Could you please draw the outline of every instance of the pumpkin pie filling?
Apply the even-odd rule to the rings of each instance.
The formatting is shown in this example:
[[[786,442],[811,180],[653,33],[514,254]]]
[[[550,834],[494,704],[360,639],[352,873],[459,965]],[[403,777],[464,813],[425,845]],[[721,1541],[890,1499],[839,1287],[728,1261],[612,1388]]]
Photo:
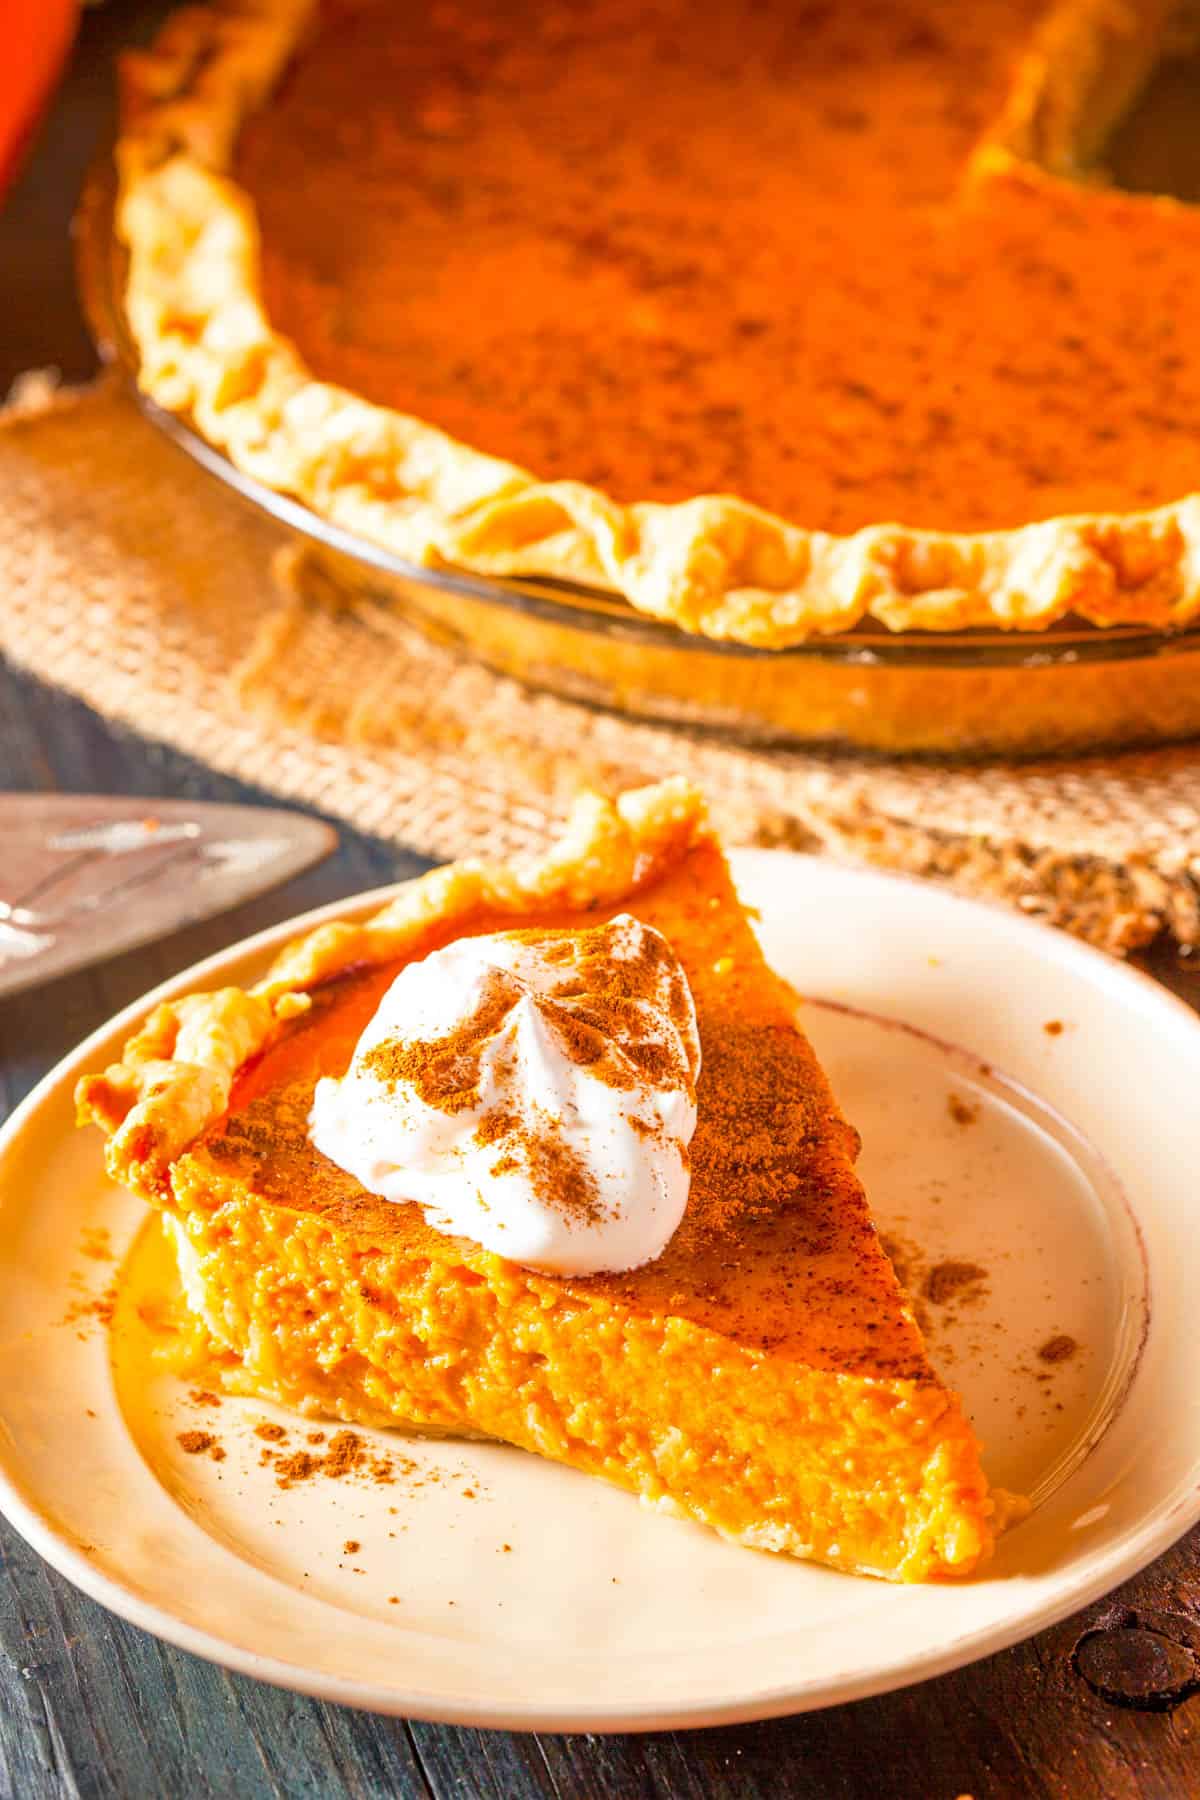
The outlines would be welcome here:
[[[877,1237],[852,1163],[858,1145],[795,1018],[795,996],[767,967],[693,799],[680,815],[678,789],[669,797],[685,833],[648,873],[643,854],[626,859],[619,889],[598,878],[618,814],[608,816],[565,882],[562,862],[517,906],[507,878],[492,887],[500,902],[425,908],[425,916],[390,953],[362,961],[363,947],[396,945],[393,931],[314,933],[254,993],[195,996],[154,1016],[118,1066],[80,1085],[81,1115],[105,1126],[110,1170],[164,1213],[191,1313],[227,1386],[337,1418],[499,1438],[629,1488],[649,1504],[701,1521],[740,1543],[907,1581],[971,1573],[1020,1504],[988,1490],[969,1423],[930,1365],[910,1307]],[[584,1276],[543,1274],[431,1227],[418,1205],[379,1198],[314,1148],[308,1123],[316,1080],[343,1074],[380,999],[404,963],[460,938],[523,925],[576,930],[626,911],[664,936],[687,973],[702,1049],[686,1211],[664,1250],[644,1266]],[[466,869],[440,872],[440,899],[478,877]]]
[[[883,520],[956,531],[992,531],[1058,515],[1129,510],[1177,499],[1196,486],[1200,371],[1183,298],[1200,266],[1200,213],[976,152],[1002,111],[1047,6],[1040,0],[895,0],[877,7],[747,4],[745,0],[592,0],[549,10],[525,0],[497,9],[451,0],[402,16],[382,0],[329,0],[270,103],[246,122],[233,169],[259,215],[266,310],[318,378],[437,425],[455,437],[551,480],[586,481],[626,502],[730,493],[807,527],[844,534]]]
[[[714,848],[695,849],[668,878],[637,898],[637,915],[679,949],[695,1000],[704,1060],[698,1088],[698,1122],[691,1146],[691,1187],[684,1221],[659,1258],[641,1270],[579,1278],[564,1285],[581,1299],[604,1296],[651,1313],[667,1312],[756,1350],[779,1349],[830,1372],[930,1379],[918,1333],[904,1311],[888,1316],[899,1290],[877,1240],[849,1160],[858,1138],[840,1117],[810,1048],[789,1020],[795,1003],[754,954],[745,925],[731,944],[728,889]],[[344,1074],[357,1041],[402,965],[390,963],[337,976],[314,991],[312,1008],[236,1078],[225,1117],[201,1137],[193,1156],[246,1182],[264,1203],[349,1221],[383,1239],[442,1255],[440,1237],[425,1225],[419,1208],[378,1200],[312,1146],[308,1121],[316,1079]],[[569,915],[504,920],[505,928],[571,926]],[[472,935],[495,929],[494,921],[480,920]]]
[[[868,8],[597,0],[557,13],[443,4],[414,21],[373,0],[215,0],[174,14],[150,50],[126,58],[115,229],[128,254],[124,309],[142,388],[227,454],[236,468],[409,563],[566,580],[616,592],[641,611],[691,632],[772,650],[847,631],[868,616],[892,631],[1044,630],[1060,622],[1182,627],[1200,610],[1200,504],[1191,430],[1200,383],[1184,305],[1200,254],[1196,208],[1102,185],[1103,149],[1179,38],[1175,2],[898,0]]]

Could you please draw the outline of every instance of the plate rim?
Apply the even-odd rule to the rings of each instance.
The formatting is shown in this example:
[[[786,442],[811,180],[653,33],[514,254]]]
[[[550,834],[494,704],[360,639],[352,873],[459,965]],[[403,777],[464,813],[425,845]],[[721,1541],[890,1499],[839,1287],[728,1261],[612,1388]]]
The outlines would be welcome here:
[[[240,1646],[177,1617],[101,1570],[54,1525],[9,1469],[9,1446],[0,1436],[0,1513],[53,1569],[118,1617],[210,1663],[316,1699],[392,1716],[511,1731],[640,1732],[746,1723],[852,1702],[927,1681],[1029,1639],[1102,1597],[1165,1553],[1200,1520],[1200,1483],[1173,1505],[1151,1513],[1115,1547],[1092,1554],[1052,1597],[1037,1602],[1036,1623],[1020,1613],[970,1629],[906,1662],[877,1662],[856,1671],[775,1685],[744,1698],[699,1697],[680,1705],[605,1703],[582,1708],[561,1703],[480,1703],[478,1697],[456,1698],[428,1689],[389,1687],[320,1671]],[[1106,952],[995,901],[970,897],[912,875],[840,863],[810,852],[750,847],[729,852],[734,877],[752,864],[799,863],[868,889],[902,885],[956,910],[981,911],[1020,941],[1052,947],[1057,958],[1137,1001],[1139,1009],[1163,1009],[1200,1040],[1200,1014],[1153,977]],[[134,1026],[154,1004],[204,983],[213,975],[266,953],[326,920],[371,912],[414,883],[420,875],[331,901],[239,939],[151,988],[90,1033],[40,1080],[0,1128],[0,1208],[7,1158],[37,1116],[112,1038]]]

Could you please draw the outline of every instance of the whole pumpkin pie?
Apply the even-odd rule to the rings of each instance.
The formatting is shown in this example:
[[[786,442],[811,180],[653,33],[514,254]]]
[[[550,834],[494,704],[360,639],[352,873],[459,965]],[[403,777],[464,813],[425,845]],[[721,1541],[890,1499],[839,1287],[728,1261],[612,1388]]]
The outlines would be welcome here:
[[[1187,303],[1200,275],[1200,214],[1192,205],[1104,185],[1103,156],[1124,114],[1180,43],[1181,8],[1167,1],[885,0],[878,6],[713,0],[580,0],[573,6],[443,0],[413,11],[378,0],[229,0],[181,12],[126,69],[118,230],[130,252],[126,304],[147,392],[188,415],[246,471],[410,559],[491,572],[566,576],[619,590],[636,606],[692,630],[773,647],[848,628],[868,613],[894,629],[998,625],[1032,631],[1064,618],[1178,626],[1200,609],[1199,352]]]
[[[701,1521],[737,1542],[904,1581],[971,1573],[1020,1502],[988,1491],[972,1429],[930,1364],[909,1304],[876,1235],[853,1164],[858,1145],[796,1020],[796,996],[766,966],[694,790],[675,782],[609,802],[583,801],[564,844],[530,869],[462,863],[421,878],[367,923],[326,924],[291,946],[256,988],[194,995],[157,1008],[117,1065],[80,1083],[80,1115],[105,1129],[108,1171],[164,1214],[192,1315],[232,1387],[338,1418],[497,1438],[622,1485],[653,1506]],[[404,1164],[370,1188],[345,1165],[370,1162],[368,1125],[337,1159],[318,1125],[322,1092],[344,1092],[348,1069],[376,1060],[398,1080],[413,1056],[375,1029],[391,990],[411,1024],[439,956],[542,952],[567,976],[539,1014],[540,1058],[574,997],[563,1070],[600,1068],[598,1092],[621,1095],[632,1085],[604,1065],[604,1007],[639,1011],[646,995],[632,961],[609,963],[607,987],[588,985],[587,964],[611,932],[634,936],[694,1054],[678,1081],[694,1105],[690,1150],[664,1150],[686,1193],[660,1242],[590,1268],[533,1266],[446,1226],[461,1165],[432,1158],[437,1207],[404,1198]],[[604,1217],[603,1191],[587,1186],[556,1136],[569,1106],[545,1120],[528,1104],[515,1120],[480,1116],[474,1154],[522,1144],[526,1171],[561,1226],[585,1232]],[[455,1121],[508,1012],[487,995],[467,1037],[437,1042],[421,1064],[439,1130]],[[496,1164],[476,1204],[481,1237],[492,1231],[506,1158]],[[661,1042],[634,1033],[635,1067],[665,1079]],[[584,1147],[603,1137],[593,1120]]]

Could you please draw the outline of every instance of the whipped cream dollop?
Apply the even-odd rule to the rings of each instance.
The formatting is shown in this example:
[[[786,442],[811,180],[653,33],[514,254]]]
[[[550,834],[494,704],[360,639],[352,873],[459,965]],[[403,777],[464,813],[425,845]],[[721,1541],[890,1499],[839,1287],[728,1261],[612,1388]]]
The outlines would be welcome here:
[[[695,1087],[701,1056],[694,1004],[684,971],[664,935],[624,913],[607,923],[577,931],[523,930],[461,939],[400,971],[359,1040],[346,1076],[318,1081],[309,1120],[310,1139],[321,1152],[386,1201],[416,1203],[436,1230],[463,1236],[533,1269],[578,1275],[635,1268],[659,1256],[683,1217],[690,1182],[688,1148],[696,1123]]]

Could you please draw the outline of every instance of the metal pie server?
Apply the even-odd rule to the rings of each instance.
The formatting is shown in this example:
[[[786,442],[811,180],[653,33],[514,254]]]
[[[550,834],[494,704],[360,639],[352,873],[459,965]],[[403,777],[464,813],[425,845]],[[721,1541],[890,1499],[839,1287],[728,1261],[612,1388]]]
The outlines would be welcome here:
[[[338,840],[332,828],[318,820],[278,809],[184,801],[78,795],[0,794],[0,998],[141,944],[229,908],[280,883],[329,854]]]

